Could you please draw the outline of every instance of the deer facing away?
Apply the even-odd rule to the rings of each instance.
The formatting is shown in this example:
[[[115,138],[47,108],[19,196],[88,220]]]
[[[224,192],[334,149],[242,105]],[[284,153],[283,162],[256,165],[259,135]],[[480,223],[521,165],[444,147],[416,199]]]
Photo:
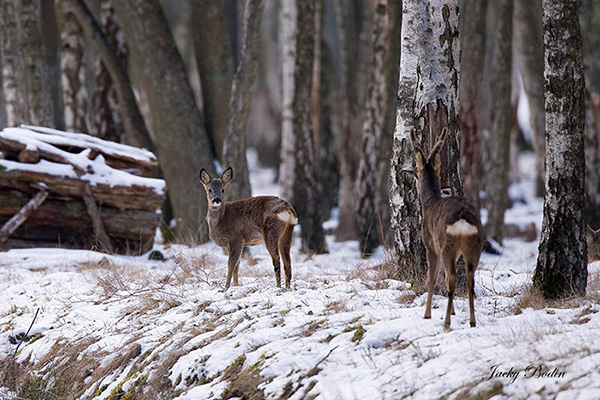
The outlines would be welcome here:
[[[588,264],[598,260],[600,260],[600,229],[594,231],[591,227],[587,226],[586,231],[586,236],[588,256]]]
[[[415,154],[423,219],[422,224],[422,239],[425,246],[428,265],[428,294],[424,318],[431,318],[431,307],[433,291],[437,278],[440,259],[444,266],[446,282],[448,290],[448,302],[444,322],[444,329],[450,329],[451,315],[455,314],[453,302],[457,283],[456,262],[461,253],[464,258],[466,266],[467,284],[470,312],[470,325],[475,328],[476,324],[474,309],[474,276],[482,250],[483,242],[482,226],[477,208],[463,197],[453,196],[442,198],[440,186],[441,150],[447,137],[447,130],[445,127],[427,158],[413,132],[411,132],[410,139]]]
[[[225,291],[229,288],[232,278],[234,286],[238,286],[238,277],[239,261],[244,246],[251,246],[264,243],[272,259],[277,286],[281,287],[280,257],[283,262],[285,274],[285,286],[289,290],[292,271],[290,252],[294,226],[298,223],[297,214],[289,202],[275,196],[258,196],[242,200],[227,202],[223,201],[226,187],[233,178],[233,170],[229,168],[222,173],[221,178],[213,178],[204,168],[199,171],[199,178],[206,191],[208,202],[208,211],[206,219],[209,227],[209,236],[218,246],[226,248],[229,255]]]

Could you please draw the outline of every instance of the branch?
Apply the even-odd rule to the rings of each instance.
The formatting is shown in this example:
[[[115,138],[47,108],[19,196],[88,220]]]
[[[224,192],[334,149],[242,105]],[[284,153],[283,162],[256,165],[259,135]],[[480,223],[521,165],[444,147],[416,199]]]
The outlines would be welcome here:
[[[8,237],[18,229],[27,219],[46,199],[48,195],[48,191],[44,189],[39,192],[24,206],[12,218],[8,220],[0,230],[0,244],[4,243]]]

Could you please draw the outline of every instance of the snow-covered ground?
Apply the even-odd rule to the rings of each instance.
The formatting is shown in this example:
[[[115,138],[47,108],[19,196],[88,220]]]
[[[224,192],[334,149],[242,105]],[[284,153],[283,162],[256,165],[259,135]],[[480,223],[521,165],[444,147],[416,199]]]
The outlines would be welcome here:
[[[242,260],[239,286],[223,292],[227,257],[212,242],[196,247],[156,245],[168,256],[166,262],[150,261],[145,257],[109,256],[95,252],[51,249],[13,250],[0,254],[0,365],[5,385],[18,381],[35,398],[126,398],[127,392],[139,398],[215,399],[224,398],[315,399],[579,399],[600,399],[600,262],[591,265],[587,299],[576,299],[541,309],[530,308],[527,294],[537,255],[537,243],[508,238],[500,256],[483,255],[476,277],[476,328],[469,328],[467,301],[458,297],[450,332],[441,325],[447,299],[435,295],[432,320],[422,319],[426,294],[415,294],[407,283],[386,279],[383,264],[392,257],[380,248],[370,260],[361,260],[357,242],[338,243],[328,236],[329,254],[307,257],[299,252],[299,238],[295,239],[292,254],[293,270],[292,291],[276,289],[269,255],[263,245],[252,248],[253,261]],[[540,229],[542,204],[524,189],[528,202],[516,204],[507,214],[507,222],[524,226],[533,221]],[[261,170],[252,172],[253,185],[260,194],[278,192],[271,184],[273,172]],[[6,387],[0,390],[0,399],[15,397]],[[32,323],[28,341],[18,344]],[[15,359],[28,368],[21,368],[10,362],[16,351]]]

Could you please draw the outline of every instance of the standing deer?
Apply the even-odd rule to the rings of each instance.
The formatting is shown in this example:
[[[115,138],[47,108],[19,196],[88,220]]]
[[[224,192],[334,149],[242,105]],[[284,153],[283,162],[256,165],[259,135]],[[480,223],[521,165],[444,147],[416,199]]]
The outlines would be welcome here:
[[[199,178],[206,191],[209,206],[206,219],[209,227],[209,236],[218,246],[226,248],[229,255],[225,291],[229,288],[233,276],[233,285],[238,286],[238,277],[239,261],[244,246],[251,246],[264,243],[272,258],[277,286],[281,288],[280,255],[283,260],[286,289],[290,288],[292,270],[290,252],[294,227],[298,222],[297,215],[290,203],[275,196],[258,196],[242,200],[227,202],[223,201],[226,187],[233,178],[233,172],[231,168],[227,168],[222,174],[220,178],[213,178],[204,168],[199,171]]]
[[[600,230],[594,230],[589,226],[587,226],[586,233],[587,248],[588,260],[588,264],[598,260],[600,260]]]
[[[475,328],[476,324],[474,309],[474,276],[482,250],[483,243],[482,226],[477,208],[463,197],[453,196],[442,198],[440,186],[441,149],[447,138],[447,131],[445,127],[427,158],[413,132],[411,132],[410,139],[415,154],[423,219],[422,224],[422,239],[425,245],[428,264],[428,294],[424,318],[431,319],[431,309],[432,297],[437,277],[440,258],[445,268],[445,275],[448,292],[448,302],[444,322],[444,329],[450,329],[451,315],[455,314],[453,303],[457,281],[456,262],[462,253],[466,264],[467,286],[470,310],[470,326]]]

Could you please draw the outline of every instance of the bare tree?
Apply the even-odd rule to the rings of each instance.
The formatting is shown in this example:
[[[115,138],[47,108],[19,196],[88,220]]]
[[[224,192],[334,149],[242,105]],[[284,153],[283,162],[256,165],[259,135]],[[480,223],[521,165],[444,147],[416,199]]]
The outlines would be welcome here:
[[[228,114],[232,81],[234,73],[234,64],[225,11],[225,3],[221,0],[198,1],[190,0],[190,5],[192,12],[192,28],[194,48],[201,84],[204,116],[207,132],[212,138],[215,149],[215,153],[221,160],[223,153],[223,144],[227,132]],[[236,169],[236,177],[240,177]]]
[[[494,72],[493,110],[492,125],[492,156],[491,165],[489,169],[490,179],[488,207],[489,213],[487,225],[487,234],[499,243],[503,240],[504,220],[504,213],[508,206],[508,188],[510,144],[510,134],[513,123],[513,113],[511,103],[512,62],[512,28],[513,0],[498,0],[497,5],[497,20],[495,29]]]
[[[61,65],[61,70],[62,96],[66,129],[70,131],[79,132],[88,132],[86,121],[87,103],[88,94],[85,79],[86,70],[84,60],[84,40],[82,28],[75,16],[72,10],[72,3],[64,0],[58,0],[56,3],[56,12],[60,34],[61,47],[60,51]]]
[[[26,123],[44,126],[54,127],[56,124],[50,84],[47,51],[42,41],[41,18],[41,3],[33,0],[6,0],[1,3],[0,22],[0,35],[1,39],[0,48],[3,65],[3,86],[9,126]]]
[[[461,40],[462,49],[460,62],[461,76],[459,85],[460,99],[460,149],[461,157],[460,164],[465,196],[475,204],[479,204],[480,130],[478,123],[478,116],[481,111],[480,100],[482,96],[482,89],[481,82],[483,77],[484,63],[485,58],[486,20],[488,0],[465,0],[462,9],[460,20],[462,33]]]
[[[197,182],[196,171],[202,166],[214,174],[213,157],[211,146],[194,99],[193,93],[189,85],[181,57],[177,50],[162,9],[158,0],[116,0],[113,5],[132,57],[131,66],[137,70],[139,88],[147,95],[151,113],[157,154],[161,162],[161,168],[169,189],[169,197],[176,222],[176,232],[179,239],[193,237],[202,240],[208,240],[208,230],[206,224],[200,222],[206,215],[207,203]]]
[[[572,295],[585,296],[587,281],[587,260],[585,198],[585,161],[582,155],[584,151],[585,107],[585,89],[581,34],[578,16],[578,2],[555,0],[543,0],[543,18],[545,73],[546,149],[553,149],[546,152],[545,162],[546,166],[544,215],[537,264],[532,284],[541,291],[545,298],[554,299]]]
[[[245,199],[251,196],[248,167],[246,156],[247,128],[249,105],[256,76],[257,62],[257,50],[263,6],[262,0],[249,0],[245,2],[243,22],[241,57],[232,82],[227,131],[223,146],[223,159],[226,165],[232,167],[236,172],[238,178],[232,181],[228,188],[229,200]]]
[[[516,49],[517,64],[523,79],[524,89],[528,99],[530,112],[531,142],[537,158],[537,166],[538,176],[536,182],[536,191],[539,196],[543,195],[544,182],[545,124],[544,99],[544,79],[543,74],[544,66],[542,22],[542,11],[541,0],[514,0],[514,37]]]
[[[458,124],[458,52],[458,1],[422,0],[404,0],[402,20],[402,41],[397,113],[390,181],[390,201],[392,229],[399,268],[399,275],[405,279],[420,280],[426,275],[424,247],[420,238],[421,213],[414,166],[414,158],[409,140],[410,131],[414,131],[421,142],[430,145],[443,127],[447,126],[456,143]],[[450,171],[456,170],[456,166],[447,169],[446,178],[442,177],[442,187],[449,185],[452,180]],[[442,149],[442,162],[446,164],[450,161],[458,162],[458,158],[448,157],[448,149]]]
[[[302,242],[307,251],[313,253],[327,253],[327,246],[323,229],[317,175],[314,167],[313,134],[310,107],[310,101],[312,81],[312,71],[314,54],[315,12],[315,0],[308,0],[296,3],[297,11],[296,53],[294,71],[294,90],[292,103],[294,144],[294,178],[292,203],[298,212],[301,229]]]
[[[128,140],[123,121],[119,111],[121,108],[119,104],[118,85],[114,83],[109,69],[106,65],[102,55],[98,54],[95,61],[94,90],[92,100],[93,113],[92,118],[94,135],[106,139],[124,143],[132,143]],[[99,22],[107,42],[113,50],[115,59],[120,61],[123,66],[127,66],[127,50],[119,27],[116,20],[111,0],[99,0]]]
[[[380,242],[378,218],[381,218],[381,202],[379,197],[382,177],[379,171],[381,164],[381,146],[387,108],[394,104],[388,97],[387,84],[389,59],[393,57],[390,38],[393,27],[392,17],[390,11],[390,7],[387,0],[379,0],[375,6],[373,29],[371,38],[372,48],[369,84],[364,121],[363,120],[362,148],[358,173],[356,210],[360,248],[363,255],[370,255]]]

